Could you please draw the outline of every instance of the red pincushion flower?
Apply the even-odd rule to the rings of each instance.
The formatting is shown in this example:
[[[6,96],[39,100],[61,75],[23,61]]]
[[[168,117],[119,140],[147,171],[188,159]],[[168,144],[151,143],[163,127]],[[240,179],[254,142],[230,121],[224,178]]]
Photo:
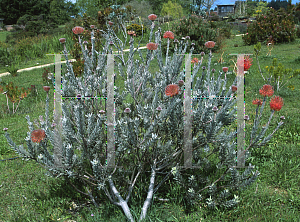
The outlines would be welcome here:
[[[151,42],[146,45],[147,49],[152,50],[156,50],[158,46],[156,43],[153,43]]]
[[[249,59],[249,56],[245,56],[247,57],[244,59],[244,71],[248,71],[252,64],[252,59],[253,58]]]
[[[163,36],[163,38],[167,38],[174,39],[174,33],[170,31],[166,31]]]
[[[179,86],[176,84],[171,84],[169,85],[165,88],[165,92],[166,96],[170,96],[171,97],[179,94],[179,90],[180,90]]]
[[[196,58],[192,58],[194,59],[190,62],[192,63],[195,64],[193,63],[198,63],[199,61],[199,59],[195,57]]]
[[[38,142],[38,143],[42,141],[45,137],[46,135],[44,130],[40,129],[38,130],[36,130],[32,131],[31,136],[32,141],[34,142]]]
[[[259,91],[259,92],[261,95],[270,97],[274,94],[274,90],[271,88],[274,88],[270,85],[266,85],[268,84],[264,85]]]
[[[79,34],[83,33],[84,29],[83,27],[77,26],[72,29],[72,30],[74,34]]]
[[[270,104],[270,109],[276,111],[280,111],[283,105],[283,99],[281,97],[277,96],[275,96],[275,97],[271,99]]]
[[[236,92],[237,90],[237,86],[232,85],[231,89],[232,89],[233,92]]]
[[[205,43],[205,46],[208,48],[213,48],[215,46],[215,42],[211,41],[209,41]]]
[[[62,43],[65,43],[66,39],[65,38],[61,38],[58,40]]]
[[[228,70],[228,67],[224,67],[221,69],[225,72],[229,71]]]
[[[252,104],[255,105],[262,105],[262,101],[260,99],[256,99],[252,101]]]
[[[150,14],[148,17],[149,20],[153,21],[158,17],[154,14]]]
[[[48,92],[50,89],[50,87],[48,86],[43,86],[44,91]]]

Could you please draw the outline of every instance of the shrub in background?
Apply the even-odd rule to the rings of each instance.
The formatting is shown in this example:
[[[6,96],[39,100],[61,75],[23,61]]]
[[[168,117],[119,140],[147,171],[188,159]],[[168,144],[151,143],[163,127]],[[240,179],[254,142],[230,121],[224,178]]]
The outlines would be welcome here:
[[[212,50],[214,52],[219,51],[224,43],[222,36],[222,32],[225,33],[225,28],[213,29],[210,27],[217,27],[217,24],[209,24],[214,22],[207,22],[203,20],[200,16],[192,15],[191,16],[185,17],[178,22],[173,23],[170,31],[173,31],[176,37],[176,39],[180,41],[181,39],[187,37],[185,36],[190,36],[190,41],[195,44],[194,47],[194,54],[199,54],[203,51],[208,55],[209,51],[204,45],[204,43],[210,40],[216,42],[215,46]],[[166,41],[163,41],[162,46],[162,52],[166,54],[167,45]],[[171,51],[175,49],[175,44],[172,40],[170,46]],[[189,49],[186,51],[189,52]]]
[[[135,23],[131,25],[126,27],[126,30],[129,31],[134,31],[136,35],[137,36],[141,36],[143,31],[143,36],[146,32],[147,34],[147,30],[146,26],[137,24],[136,25]]]
[[[171,16],[176,19],[184,17],[183,16],[183,10],[181,6],[175,2],[176,3],[171,3],[173,2],[169,0],[168,2],[163,4],[161,11],[160,16]]]
[[[141,19],[143,24],[148,26],[150,23],[149,28],[151,24],[148,19],[148,15],[152,13],[153,12],[152,7],[149,2],[150,1],[142,1],[134,0],[124,4],[123,6],[131,6],[132,10],[138,15],[139,15]],[[126,20],[129,21],[131,20]]]
[[[13,110],[12,114],[13,114],[17,111],[20,101],[26,97],[30,93],[31,89],[29,87],[28,90],[26,90],[22,87],[20,91],[17,86],[14,87],[14,85],[11,81],[9,84],[5,85],[5,87],[0,85],[0,93],[6,94],[5,95],[7,99],[7,109],[10,114],[8,99],[13,103]],[[16,109],[15,107],[15,103],[18,103]]]
[[[267,12],[267,14],[256,17],[256,22],[248,25],[247,32],[248,34],[243,36],[242,38],[245,44],[250,45],[255,44],[259,41],[260,42],[268,41],[266,40],[271,36],[275,43],[281,43],[293,41],[295,40],[296,34],[294,19],[292,15],[287,13],[282,7],[280,10],[276,11],[273,9]]]

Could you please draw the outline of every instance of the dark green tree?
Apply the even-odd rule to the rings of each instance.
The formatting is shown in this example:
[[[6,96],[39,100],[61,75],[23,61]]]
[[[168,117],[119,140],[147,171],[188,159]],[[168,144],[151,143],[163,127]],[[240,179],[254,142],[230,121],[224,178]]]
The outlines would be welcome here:
[[[5,19],[4,22],[5,25],[12,25],[17,23],[18,19],[25,15],[38,16],[42,14],[57,17],[61,17],[57,20],[68,20],[70,16],[78,13],[79,9],[72,3],[59,0],[0,0],[0,17]]]

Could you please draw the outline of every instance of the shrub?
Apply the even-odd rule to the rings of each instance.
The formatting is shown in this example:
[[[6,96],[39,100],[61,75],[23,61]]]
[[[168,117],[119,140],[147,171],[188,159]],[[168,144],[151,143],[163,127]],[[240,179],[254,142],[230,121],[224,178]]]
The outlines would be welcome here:
[[[164,3],[160,14],[162,16],[169,15],[173,17],[174,18],[181,18],[183,15],[183,10],[181,6],[182,5],[180,5],[176,3],[172,3],[170,0],[166,3]]]
[[[296,25],[296,35],[299,39],[300,37],[300,25]]]
[[[140,36],[142,35],[142,31],[144,35],[147,31],[147,28],[143,25],[136,24],[132,24],[132,25],[126,27],[126,30],[129,31],[134,31],[136,35],[136,36]]]
[[[222,41],[217,39],[219,30],[212,30],[210,24],[204,21],[200,16],[192,15],[179,20],[179,22],[175,22],[172,27],[172,31],[173,31],[176,39],[180,40],[184,37],[189,36],[192,43],[195,43],[194,50],[194,54],[200,54],[203,50],[205,53],[209,53],[209,51],[204,45],[205,42],[210,41],[215,41],[216,43],[215,47],[212,50],[215,52],[219,50],[222,46]],[[166,41],[162,41],[162,49],[163,53],[166,53],[167,46],[167,42]],[[172,50],[174,50],[175,45],[173,41],[171,41],[170,48]],[[186,50],[189,52],[189,49]]]
[[[285,10],[282,8],[276,12],[273,8],[265,15],[260,16],[256,17],[256,22],[248,25],[247,32],[248,34],[243,36],[243,40],[245,44],[249,45],[256,44],[259,40],[259,42],[263,42],[267,40],[271,36],[275,43],[282,43],[287,42],[294,41],[296,32],[295,27],[293,16],[291,14],[287,14]]]

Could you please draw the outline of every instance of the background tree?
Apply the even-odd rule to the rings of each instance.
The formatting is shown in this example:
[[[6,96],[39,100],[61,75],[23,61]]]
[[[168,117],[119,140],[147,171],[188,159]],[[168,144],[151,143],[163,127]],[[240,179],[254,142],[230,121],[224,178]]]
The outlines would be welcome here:
[[[251,16],[255,17],[259,15],[266,14],[268,10],[269,12],[270,10],[269,6],[268,8],[267,5],[269,3],[265,2],[266,3],[262,2],[258,2],[258,3],[255,9],[254,8],[255,13]]]
[[[217,0],[202,0],[202,4],[205,8],[206,6],[206,12],[207,10],[210,16],[210,9],[215,2]]]
[[[181,6],[182,5],[176,4],[178,3],[173,3],[169,0],[168,3],[164,3],[160,14],[162,16],[169,15],[167,16],[172,16],[174,18],[179,18],[183,17],[183,10]]]
[[[149,1],[144,1],[134,0],[127,3],[123,4],[124,7],[131,6],[133,11],[135,10],[135,14],[139,16],[142,20],[144,24],[147,22],[149,22],[148,15],[149,15],[153,13],[152,3],[151,5]]]
[[[287,9],[288,2],[286,1],[282,1],[278,0],[274,1],[276,0],[271,0],[270,4],[269,2],[267,6],[270,7],[274,8],[276,11],[280,9],[281,7],[285,9],[286,11]]]
[[[76,2],[76,6],[80,9],[79,11],[79,15],[83,16],[83,13],[85,13],[92,18],[97,18],[97,15],[98,11],[102,11],[106,8],[113,5],[120,5],[124,4],[129,1],[127,0],[120,0],[116,1],[108,0],[77,0]]]

